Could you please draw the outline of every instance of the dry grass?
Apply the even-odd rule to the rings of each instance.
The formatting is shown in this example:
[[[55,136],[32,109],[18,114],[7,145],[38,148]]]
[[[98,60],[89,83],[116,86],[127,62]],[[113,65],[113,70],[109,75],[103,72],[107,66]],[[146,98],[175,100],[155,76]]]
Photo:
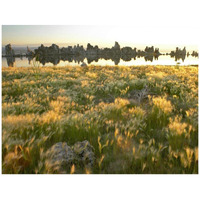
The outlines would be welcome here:
[[[129,173],[133,174],[148,173],[198,173],[198,67],[152,66],[128,67],[111,67],[56,67],[22,68],[2,68],[2,167],[3,173],[45,173],[42,159],[40,158],[41,152],[45,151],[57,142],[66,142],[71,145],[78,141],[88,140],[95,149],[96,160],[92,169],[82,169],[81,173]],[[76,173],[78,166],[74,163],[71,167],[71,173]]]

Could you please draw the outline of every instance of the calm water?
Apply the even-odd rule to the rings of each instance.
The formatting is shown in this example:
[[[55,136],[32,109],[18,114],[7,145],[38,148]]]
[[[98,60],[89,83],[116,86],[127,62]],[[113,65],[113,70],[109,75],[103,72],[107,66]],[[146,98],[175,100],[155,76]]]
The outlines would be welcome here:
[[[142,65],[177,65],[175,64],[184,65],[198,65],[199,59],[198,61],[198,57],[186,56],[184,61],[181,59],[175,61],[175,58],[171,58],[170,56],[166,55],[161,55],[157,60],[153,59],[153,61],[145,61],[144,57],[137,58],[133,58],[129,61],[125,61],[121,59],[119,61],[118,66],[123,66]],[[7,67],[12,64],[17,67],[27,67],[34,66],[36,65],[34,61],[33,60],[29,60],[25,57],[21,58],[15,58],[15,62],[13,62],[9,64],[11,62],[4,57],[2,59],[2,65],[3,67]],[[81,64],[83,62],[72,58],[71,62],[62,60],[54,62],[54,64],[50,62],[44,64],[44,65],[40,63],[39,65],[42,66],[55,66],[53,65],[60,66],[76,66]],[[114,61],[110,59],[107,60],[103,59],[98,59],[98,61],[89,61],[89,64],[87,58],[83,59],[83,60],[86,64],[90,65],[103,66],[108,66],[106,65],[114,66],[115,62]]]

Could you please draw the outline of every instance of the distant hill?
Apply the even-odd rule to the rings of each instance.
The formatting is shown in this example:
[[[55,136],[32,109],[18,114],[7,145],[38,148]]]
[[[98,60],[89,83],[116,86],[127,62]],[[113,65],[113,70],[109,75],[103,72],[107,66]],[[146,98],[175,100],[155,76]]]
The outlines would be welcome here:
[[[23,53],[21,54],[26,53],[27,53],[27,46],[19,47],[12,46],[12,47],[14,50],[16,54],[18,54]],[[5,47],[2,47],[2,53],[4,56],[5,52]],[[35,51],[33,50],[39,47],[29,47],[30,50]]]

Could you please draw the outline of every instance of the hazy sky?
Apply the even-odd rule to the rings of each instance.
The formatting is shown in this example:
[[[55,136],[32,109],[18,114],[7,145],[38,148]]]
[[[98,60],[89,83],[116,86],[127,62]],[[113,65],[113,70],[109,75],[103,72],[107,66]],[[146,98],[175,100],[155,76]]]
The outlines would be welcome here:
[[[144,28],[146,27],[122,26],[83,26],[73,25],[75,26],[67,25],[64,26],[56,25],[10,25],[2,25],[2,44],[3,46],[9,43],[13,45],[37,45],[44,44],[48,45],[54,43],[58,44],[61,46],[66,46],[72,44],[80,44],[86,47],[87,43],[91,43],[93,45],[99,45],[99,47],[109,47],[113,46],[115,41],[118,41],[121,47],[129,45],[129,46],[140,45],[175,45],[191,47],[196,49],[198,35],[198,31],[190,29],[180,28],[175,27],[157,28],[152,27]]]

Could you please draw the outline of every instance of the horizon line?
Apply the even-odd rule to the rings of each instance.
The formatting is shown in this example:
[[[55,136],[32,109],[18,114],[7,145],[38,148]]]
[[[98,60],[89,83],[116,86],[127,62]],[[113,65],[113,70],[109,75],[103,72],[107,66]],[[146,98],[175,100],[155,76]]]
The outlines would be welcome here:
[[[2,48],[5,48],[6,45],[10,44],[12,45],[10,46],[17,47],[28,47],[26,46],[34,47],[38,47],[42,45],[43,44],[45,47],[45,45],[47,46],[51,46],[49,45],[55,44],[59,46],[65,47],[68,46],[77,45],[86,46],[87,48],[87,44],[90,44],[94,46],[95,45],[99,46],[103,48],[105,48],[109,46],[113,46],[112,45],[108,45],[108,46],[101,44],[103,45],[92,44],[94,43],[88,42],[83,44],[81,43],[77,43],[71,42],[73,43],[36,43],[22,44],[12,44],[13,43],[3,44],[2,42]],[[189,48],[188,47],[192,48],[190,47],[192,47],[196,49],[196,50],[200,50],[198,49],[198,45],[194,45],[190,44],[191,45],[184,44],[186,45],[180,44],[147,44],[141,43],[143,44],[136,43],[133,45],[130,44],[129,48],[130,47],[134,47],[141,46],[139,47],[148,46],[154,46],[154,47],[158,46],[162,48],[162,47],[166,47],[170,48],[170,46],[176,47],[180,46]],[[127,45],[120,45],[119,41],[118,43],[120,46],[127,47]],[[113,45],[115,44],[114,42]]]

